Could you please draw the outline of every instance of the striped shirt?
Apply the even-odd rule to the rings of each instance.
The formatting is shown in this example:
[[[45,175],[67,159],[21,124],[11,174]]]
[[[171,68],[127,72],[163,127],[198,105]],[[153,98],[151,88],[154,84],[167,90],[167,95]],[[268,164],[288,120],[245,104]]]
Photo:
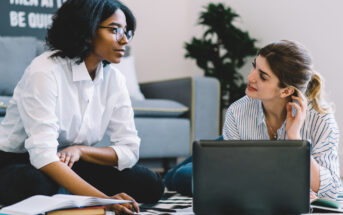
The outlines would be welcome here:
[[[339,132],[334,116],[331,113],[323,114],[318,113],[309,103],[307,111],[306,118],[300,132],[302,139],[309,140],[312,144],[312,157],[316,160],[320,167],[320,187],[317,196],[323,198],[337,199],[337,196],[342,193],[342,189],[340,179],[338,154]],[[267,129],[261,101],[245,96],[234,103],[228,108],[223,128],[223,135],[225,140],[239,139],[248,140],[255,140],[270,139]],[[286,120],[277,131],[278,139],[288,139],[285,130]]]

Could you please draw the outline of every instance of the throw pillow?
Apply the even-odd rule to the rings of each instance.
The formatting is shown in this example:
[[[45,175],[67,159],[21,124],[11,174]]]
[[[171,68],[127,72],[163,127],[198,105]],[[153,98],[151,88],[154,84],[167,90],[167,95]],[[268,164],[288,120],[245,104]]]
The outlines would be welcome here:
[[[0,37],[0,77],[2,77],[0,80],[0,95],[12,95],[15,87],[18,82],[23,74],[26,68],[36,56],[37,46],[36,48],[37,40],[33,37]]]
[[[140,90],[139,85],[137,79],[135,67],[135,61],[133,56],[127,56],[129,57],[124,57],[122,58],[120,63],[118,64],[111,64],[116,68],[125,76],[126,80],[127,87],[131,98],[138,100],[144,100],[144,96]]]
[[[147,117],[176,117],[181,116],[189,110],[188,107],[178,102],[170,100],[160,99],[154,99],[136,100],[132,99],[132,106],[134,111],[134,115],[136,116]]]

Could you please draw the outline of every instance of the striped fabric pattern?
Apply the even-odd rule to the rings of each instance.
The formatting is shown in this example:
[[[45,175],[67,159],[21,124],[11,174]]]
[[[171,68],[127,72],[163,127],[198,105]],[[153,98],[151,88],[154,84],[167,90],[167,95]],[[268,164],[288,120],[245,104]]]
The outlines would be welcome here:
[[[309,140],[312,144],[312,156],[320,166],[320,187],[317,196],[320,198],[325,198],[341,200],[337,197],[341,197],[343,190],[341,186],[338,155],[339,131],[335,120],[333,114],[329,113],[325,114],[321,114],[314,110],[311,104],[309,104],[305,121],[301,131],[302,139]],[[250,98],[246,96],[231,105],[227,111],[223,128],[223,135],[225,140],[239,139],[248,140],[257,140],[270,139],[268,133],[266,125],[261,100]],[[277,132],[278,134],[278,139],[287,139],[285,128],[286,122],[284,122]]]

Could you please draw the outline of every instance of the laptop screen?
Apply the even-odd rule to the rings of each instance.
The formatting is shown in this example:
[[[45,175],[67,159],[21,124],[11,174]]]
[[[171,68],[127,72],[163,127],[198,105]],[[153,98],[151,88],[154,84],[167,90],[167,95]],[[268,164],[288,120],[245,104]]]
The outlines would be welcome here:
[[[309,194],[310,190],[310,154],[311,150],[310,143],[306,141],[282,140],[270,141],[272,140],[260,140],[256,141],[248,140],[219,141],[207,140],[194,141],[193,148],[193,209],[196,214],[293,214],[308,213],[310,208]]]

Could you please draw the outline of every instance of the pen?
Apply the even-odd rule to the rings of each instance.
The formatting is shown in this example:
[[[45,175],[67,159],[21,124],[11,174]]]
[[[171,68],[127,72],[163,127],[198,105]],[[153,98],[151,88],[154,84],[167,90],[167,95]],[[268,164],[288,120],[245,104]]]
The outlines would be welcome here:
[[[161,208],[157,208],[155,207],[151,208],[145,207],[141,207],[141,209],[148,210],[154,210],[164,212],[175,212],[177,211],[173,209]]]

